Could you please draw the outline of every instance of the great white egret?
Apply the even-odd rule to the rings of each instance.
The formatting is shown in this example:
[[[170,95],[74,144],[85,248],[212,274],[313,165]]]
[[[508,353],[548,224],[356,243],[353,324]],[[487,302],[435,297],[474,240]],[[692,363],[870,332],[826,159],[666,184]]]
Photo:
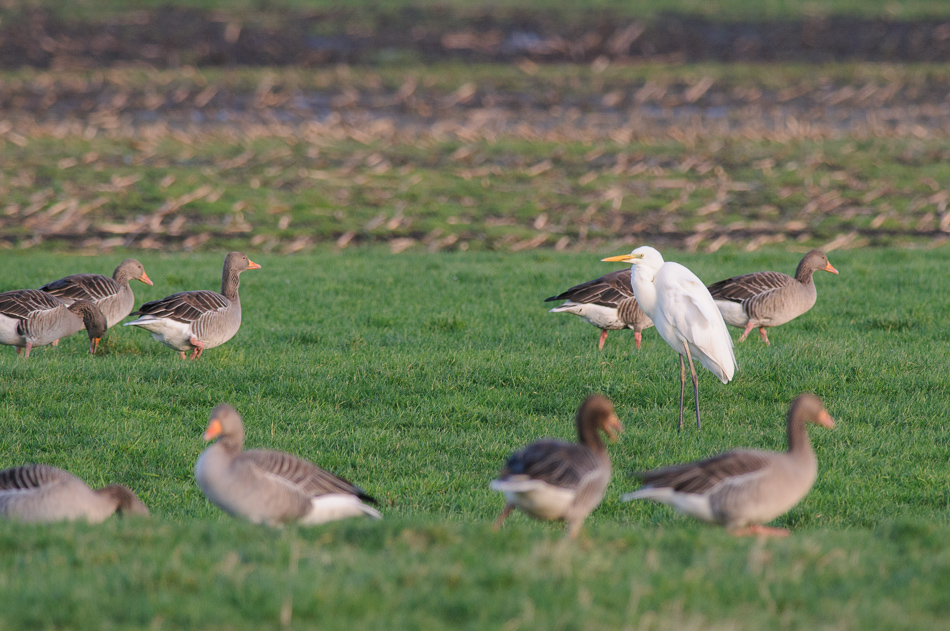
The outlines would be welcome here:
[[[725,384],[732,379],[737,368],[732,342],[722,316],[709,292],[699,278],[684,266],[674,262],[666,262],[657,250],[648,246],[641,246],[629,254],[601,259],[607,262],[617,261],[628,262],[633,265],[631,277],[635,296],[642,309],[653,321],[660,336],[680,355],[681,383],[679,425],[682,429],[686,376],[683,355],[687,358],[693,382],[697,427],[701,427],[698,394],[698,378],[693,362],[693,355]]]
[[[727,324],[745,329],[738,341],[743,342],[754,327],[758,327],[760,334],[766,345],[770,345],[766,328],[781,325],[805,313],[813,307],[818,296],[813,279],[814,271],[822,270],[835,274],[840,273],[831,265],[823,251],[815,249],[807,253],[799,263],[794,278],[782,273],[769,271],[750,273],[726,279],[707,286]]]

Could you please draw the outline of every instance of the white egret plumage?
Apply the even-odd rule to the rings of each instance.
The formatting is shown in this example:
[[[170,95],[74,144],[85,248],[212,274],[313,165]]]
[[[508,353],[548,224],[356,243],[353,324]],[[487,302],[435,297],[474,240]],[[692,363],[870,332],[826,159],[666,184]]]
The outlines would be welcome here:
[[[601,259],[607,262],[617,261],[628,262],[633,265],[631,280],[636,299],[643,311],[652,319],[659,334],[680,356],[681,388],[679,424],[682,428],[686,377],[683,355],[687,358],[693,382],[697,427],[701,427],[698,394],[698,378],[693,362],[694,356],[725,384],[732,379],[737,368],[732,341],[720,312],[705,285],[697,276],[683,265],[673,262],[665,262],[660,252],[650,246],[641,246],[629,254]]]

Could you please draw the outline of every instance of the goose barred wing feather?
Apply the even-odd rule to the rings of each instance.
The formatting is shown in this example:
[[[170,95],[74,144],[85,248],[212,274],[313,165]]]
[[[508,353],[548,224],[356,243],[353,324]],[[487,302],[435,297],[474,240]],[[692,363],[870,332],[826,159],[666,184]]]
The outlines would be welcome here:
[[[676,492],[699,494],[706,493],[725,480],[761,471],[771,463],[767,454],[750,451],[733,451],[699,461],[634,474],[643,481],[645,487],[658,488],[669,488]]]
[[[160,300],[145,303],[131,315],[148,315],[157,318],[166,318],[185,323],[194,322],[207,313],[225,309],[231,305],[230,301],[221,294],[206,290],[199,290],[176,293]]]
[[[367,494],[360,488],[341,477],[335,475],[307,461],[287,453],[269,450],[250,450],[242,453],[240,457],[252,463],[265,473],[275,476],[297,488],[302,493],[310,497],[315,497],[328,494],[339,493],[354,495],[363,500],[377,505],[377,500]]]
[[[793,277],[777,272],[767,271],[763,272],[756,272],[730,278],[720,281],[708,286],[708,290],[714,299],[736,302],[743,302],[763,293],[785,287],[796,281]]]
[[[546,298],[546,302],[561,300],[571,300],[578,303],[593,304],[616,308],[621,302],[634,298],[631,282],[631,271],[627,269],[617,271],[578,285],[556,296]]]
[[[53,483],[79,479],[74,476],[60,469],[48,465],[32,464],[12,468],[0,471],[0,491],[37,489]]]
[[[24,289],[0,293],[0,314],[11,318],[25,320],[33,313],[53,309],[64,304],[58,299],[40,290]]]
[[[75,274],[42,286],[40,290],[61,298],[71,300],[85,300],[96,302],[114,296],[122,290],[121,285],[111,278],[97,274]]]
[[[533,479],[539,480],[555,486],[570,489],[578,489],[586,481],[585,477],[598,469],[599,462],[595,453],[585,446],[553,440],[542,440],[531,444],[510,456],[499,478],[504,478],[510,475],[526,475]]]

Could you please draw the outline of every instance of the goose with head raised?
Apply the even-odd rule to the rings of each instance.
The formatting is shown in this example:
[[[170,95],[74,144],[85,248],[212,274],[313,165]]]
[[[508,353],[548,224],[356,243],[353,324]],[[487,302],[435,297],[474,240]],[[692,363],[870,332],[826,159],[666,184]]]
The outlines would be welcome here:
[[[591,395],[585,399],[576,414],[577,443],[551,439],[539,440],[510,455],[504,468],[490,484],[490,489],[504,493],[506,503],[494,526],[499,529],[514,507],[539,520],[562,520],[568,522],[568,536],[575,538],[587,516],[600,504],[611,477],[611,463],[600,433],[604,431],[613,441],[622,427],[610,401],[602,395]]]
[[[766,328],[782,325],[810,310],[817,301],[817,292],[813,277],[815,271],[823,270],[838,275],[838,270],[832,266],[824,252],[814,249],[807,253],[799,263],[794,277],[782,273],[769,271],[751,273],[729,278],[709,285],[708,289],[727,324],[745,329],[738,340],[743,342],[754,327],[758,327],[762,340],[770,346]]]
[[[30,464],[0,471],[0,516],[26,522],[51,522],[69,520],[85,520],[91,523],[100,523],[116,512],[122,515],[148,516],[149,512],[144,503],[129,489],[122,485],[114,484],[93,490],[79,478],[59,468],[40,464]]]
[[[801,501],[812,487],[817,477],[817,461],[806,431],[805,423],[816,423],[829,428],[835,423],[817,396],[807,393],[798,396],[791,404],[787,416],[787,451],[779,452],[745,449],[735,450],[704,460],[638,473],[644,484],[640,490],[623,495],[622,500],[649,499],[672,506],[675,510],[705,521],[723,525],[735,535],[756,534],[786,537],[788,529],[769,528],[763,525],[787,512]]]
[[[134,295],[129,281],[136,280],[148,285],[153,285],[139,260],[130,258],[122,262],[114,271],[112,278],[103,275],[86,273],[71,275],[44,285],[40,289],[58,298],[68,305],[77,300],[86,300],[96,305],[104,314],[110,328],[129,315],[134,305]]]
[[[238,412],[229,404],[221,404],[213,410],[203,439],[218,441],[203,452],[196,463],[195,476],[199,487],[208,499],[230,514],[242,517],[252,522],[276,526],[286,523],[309,525],[358,516],[367,516],[378,519],[383,516],[365,502],[376,504],[376,500],[348,481],[322,469],[308,461],[284,452],[265,450],[244,451],[244,425]]]
[[[241,304],[239,294],[239,276],[243,271],[261,268],[243,253],[231,251],[225,259],[222,276],[222,293],[205,290],[180,292],[159,300],[145,303],[131,315],[139,315],[137,320],[125,324],[125,326],[138,326],[151,332],[154,339],[177,351],[183,360],[189,350],[191,359],[198,359],[204,350],[216,347],[226,342],[236,334],[241,324]]]

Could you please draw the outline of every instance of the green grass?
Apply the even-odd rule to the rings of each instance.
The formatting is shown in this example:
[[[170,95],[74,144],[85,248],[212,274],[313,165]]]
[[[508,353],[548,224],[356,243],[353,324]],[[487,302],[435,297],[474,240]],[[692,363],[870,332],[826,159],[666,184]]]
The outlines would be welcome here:
[[[945,274],[950,248],[833,251],[829,256],[842,275],[818,275],[819,304],[810,313],[772,332],[770,349],[753,338],[737,347],[738,375],[727,387],[701,370],[702,429],[675,430],[678,388],[675,356],[653,330],[645,332],[642,352],[634,352],[631,336],[612,333],[602,354],[596,351],[597,331],[573,316],[548,314],[542,298],[615,268],[598,260],[630,247],[591,252],[392,254],[373,248],[284,256],[248,251],[264,268],[242,275],[244,325],[234,340],[188,363],[141,331],[118,327],[105,337],[101,356],[89,357],[80,335],[22,361],[9,349],[0,349],[0,466],[40,461],[67,468],[94,485],[120,481],[136,490],[154,512],[151,520],[112,520],[101,526],[0,524],[0,628],[277,628],[292,604],[291,628],[703,628],[946,628],[950,560],[944,544],[950,534],[950,444],[946,442],[947,395]],[[621,504],[618,496],[636,485],[628,473],[741,445],[777,449],[784,444],[784,413],[793,395],[806,390],[819,394],[838,423],[834,430],[811,430],[821,469],[814,489],[800,505],[775,522],[796,532],[784,541],[738,540],[651,503]],[[355,481],[382,501],[383,523],[355,520],[320,528],[271,530],[230,519],[202,497],[191,476],[210,409],[225,400],[245,415],[249,445],[295,452]],[[571,437],[573,411],[587,392],[605,392],[615,403],[626,431],[611,449],[615,478],[577,543],[562,540],[563,527],[514,515],[497,535],[489,527],[503,502],[486,486],[511,450],[542,436]],[[185,289],[218,286],[222,254],[162,255],[138,252],[156,286],[134,286],[138,302]],[[109,272],[123,255],[83,257],[30,252],[2,252],[3,290],[31,286],[80,270]],[[726,248],[713,255],[666,253],[709,281],[760,268],[791,272],[802,254],[772,249],[747,254]]]

